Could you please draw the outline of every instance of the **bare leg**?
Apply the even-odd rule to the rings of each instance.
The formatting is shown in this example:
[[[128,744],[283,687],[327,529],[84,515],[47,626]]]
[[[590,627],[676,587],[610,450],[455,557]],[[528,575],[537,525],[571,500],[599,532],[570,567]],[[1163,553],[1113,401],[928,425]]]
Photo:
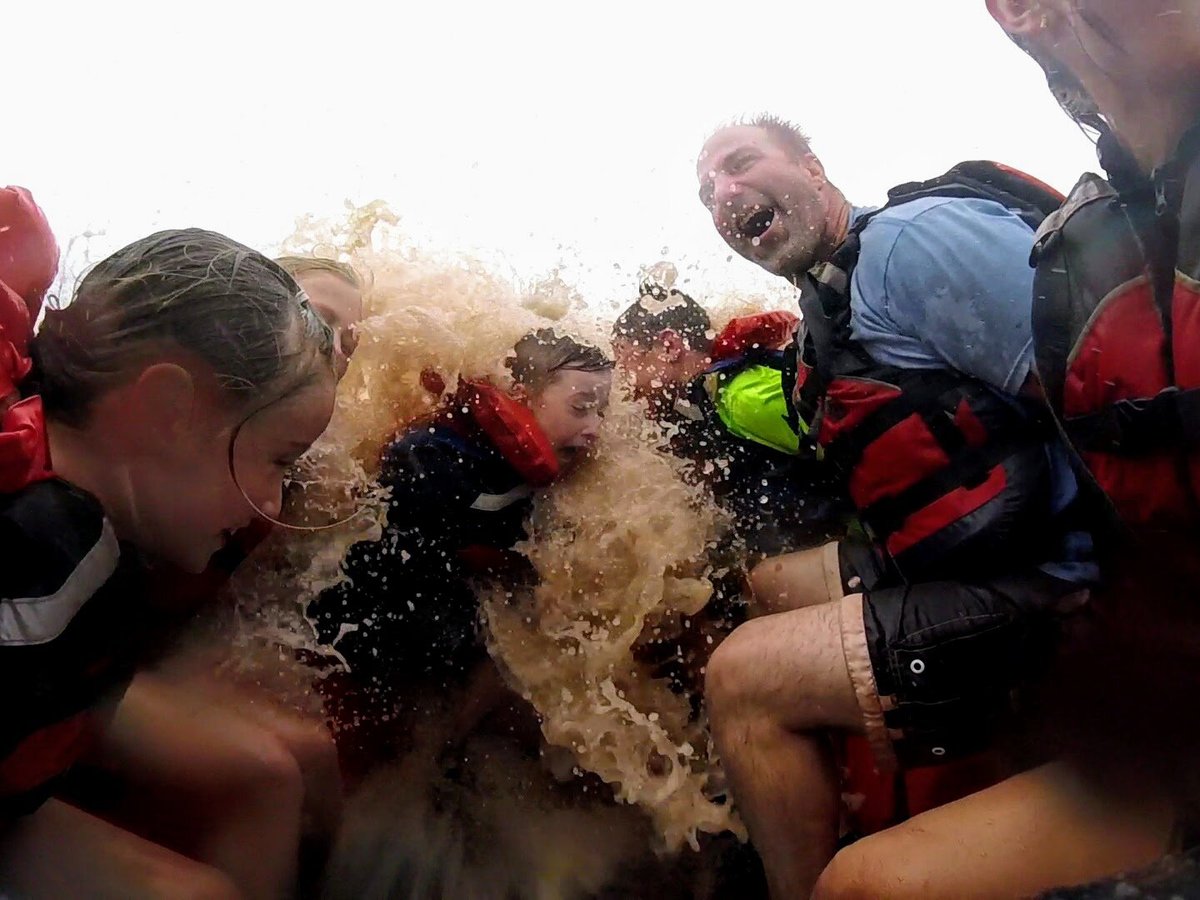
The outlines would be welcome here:
[[[764,560],[752,569],[749,575],[751,595],[751,615],[762,615],[787,611],[829,602],[842,596],[843,592],[837,569],[837,542],[823,546],[786,554]]]
[[[752,839],[764,861],[773,898],[806,898],[835,849],[839,811],[839,781],[826,734],[829,730],[862,730],[862,717],[842,650],[838,602],[753,619],[740,627],[715,651],[707,671],[706,696],[714,740],[726,769],[735,803],[746,821]]]
[[[83,900],[237,900],[243,896],[222,873],[154,844],[59,801],[51,800],[33,815],[20,820],[5,832],[0,848],[0,892],[33,900],[56,900],[67,897]]]
[[[129,805],[120,812],[136,829],[226,873],[248,898],[276,898],[289,895],[294,887],[298,858],[303,784],[299,764],[290,751],[268,731],[242,718],[227,713],[179,687],[146,675],[137,677],[119,706],[93,763],[130,784]]]
[[[838,853],[817,884],[813,897],[822,900],[833,898],[1003,898],[1034,895],[1054,887],[1084,883],[1148,865],[1167,851],[1175,818],[1168,799],[1148,791],[1137,796],[1099,793],[1062,764],[1052,764],[1013,777],[990,788],[918,816],[902,824],[859,841]]]

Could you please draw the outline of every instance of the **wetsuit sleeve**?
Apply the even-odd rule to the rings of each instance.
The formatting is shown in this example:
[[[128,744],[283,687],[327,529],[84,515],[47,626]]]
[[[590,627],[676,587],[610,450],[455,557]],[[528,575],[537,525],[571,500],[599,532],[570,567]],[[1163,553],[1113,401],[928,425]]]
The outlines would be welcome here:
[[[1016,216],[996,202],[971,199],[940,199],[911,214],[900,215],[910,203],[897,208],[895,218],[884,212],[863,231],[860,269],[855,270],[855,285],[860,301],[856,308],[872,354],[885,363],[912,367],[946,365],[978,378],[1005,392],[1017,394],[1026,379],[1032,363],[1031,307],[1034,272],[1029,263],[1033,232]]]

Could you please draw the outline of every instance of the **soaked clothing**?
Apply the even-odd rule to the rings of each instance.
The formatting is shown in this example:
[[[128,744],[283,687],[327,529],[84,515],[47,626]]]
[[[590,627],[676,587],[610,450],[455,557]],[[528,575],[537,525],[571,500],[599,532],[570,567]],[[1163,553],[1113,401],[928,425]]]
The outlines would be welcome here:
[[[1104,586],[1094,594],[1088,616],[1069,634],[1056,677],[1050,681],[1046,729],[1068,756],[1105,783],[1113,774],[1152,773],[1168,786],[1192,829],[1200,819],[1200,782],[1194,762],[1200,752],[1200,720],[1193,713],[1200,669],[1200,553],[1200,285],[1200,123],[1185,132],[1171,159],[1147,175],[1110,134],[1101,136],[1099,147],[1110,181],[1085,174],[1059,211],[1044,222],[1037,242],[1033,324],[1038,372],[1048,401],[1099,496],[1095,519],[1108,524]]]
[[[1035,235],[1020,217],[995,200],[927,196],[877,212],[861,234],[861,250],[850,284],[852,334],[878,363],[909,369],[956,370],[983,382],[1032,420],[1038,413],[1033,403],[1017,397],[1033,366],[1031,322],[1034,273],[1028,262]],[[1048,530],[1039,537],[1040,568],[1052,577],[1081,584],[1094,582],[1099,575],[1088,531],[1064,526]],[[1065,515],[1075,502],[1080,490],[1067,450],[1058,439],[1049,439],[1032,475],[1042,484],[1035,489],[1046,497],[1044,520],[1051,521]],[[854,209],[852,225],[870,209]]]
[[[1047,671],[1066,613],[1082,605],[1098,573],[1090,533],[1080,525],[1079,490],[1068,455],[1038,404],[1018,396],[1031,367],[1032,225],[1048,213],[1056,199],[1026,210],[1014,194],[1013,209],[993,200],[928,195],[901,187],[883,211],[855,210],[849,237],[826,265],[810,271],[801,303],[809,322],[796,405],[813,420],[826,459],[846,470],[850,492],[873,538],[826,545],[823,560],[828,599],[838,604],[844,655],[869,739],[879,762],[919,767],[974,753],[993,744],[1018,711],[1021,691]]]
[[[136,662],[150,641],[142,567],[135,554],[120,546],[96,498],[60,480],[40,481],[12,494],[0,495],[0,544],[6,549],[0,573],[0,661],[8,691],[0,726],[0,819],[33,811],[52,794],[60,779],[85,752],[132,677]]]
[[[918,199],[879,212],[862,233],[862,246],[851,284],[853,334],[880,363],[907,368],[955,368],[1009,394],[1018,393],[1033,362],[1030,311],[1034,273],[1027,263],[1034,237],[1029,227],[1015,214],[993,200],[931,197]],[[855,209],[851,224],[869,210]]]
[[[833,475],[817,461],[788,423],[789,413],[783,389],[782,353],[763,353],[717,363],[695,381],[685,401],[677,402],[667,423],[672,433],[669,447],[679,456],[693,460],[697,476],[711,487],[715,500],[734,517],[736,530],[752,551],[775,554],[817,544],[843,531],[850,512]]]
[[[1063,614],[1083,606],[1089,594],[1078,586],[1033,568],[997,576],[890,586],[869,546],[847,541],[827,551],[826,567],[839,599],[843,650],[866,725],[868,739],[880,760],[894,759],[904,767],[930,765],[978,752],[990,746],[1019,710],[1019,694],[1045,674],[1061,636]]]
[[[523,523],[530,510],[532,489],[481,429],[471,424],[441,424],[413,430],[385,449],[379,481],[391,490],[388,521],[381,541],[355,544],[344,563],[347,580],[322,594],[308,610],[322,642],[332,644],[358,677],[382,686],[392,680],[426,676],[452,680],[485,655],[478,636],[478,603],[469,578],[520,572],[524,560],[509,549],[525,536]]]

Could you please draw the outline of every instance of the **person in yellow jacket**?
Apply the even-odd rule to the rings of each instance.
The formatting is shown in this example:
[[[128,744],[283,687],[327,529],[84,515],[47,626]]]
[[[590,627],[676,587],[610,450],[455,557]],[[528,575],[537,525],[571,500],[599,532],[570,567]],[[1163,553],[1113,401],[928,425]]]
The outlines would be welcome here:
[[[789,313],[771,312],[733,319],[718,336],[705,309],[682,291],[644,283],[639,299],[622,313],[613,327],[614,355],[635,396],[645,401],[652,417],[663,426],[671,452],[691,461],[694,478],[709,485],[717,502],[734,516],[738,531],[752,551],[767,554],[810,546],[844,530],[845,510],[831,474],[826,472],[802,437],[806,430],[795,415],[784,387],[796,317]]]

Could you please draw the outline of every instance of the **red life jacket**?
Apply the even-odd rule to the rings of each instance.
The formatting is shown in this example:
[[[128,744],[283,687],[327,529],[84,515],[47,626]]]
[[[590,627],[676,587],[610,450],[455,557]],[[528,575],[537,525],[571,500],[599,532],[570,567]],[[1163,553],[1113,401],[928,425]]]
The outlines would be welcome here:
[[[825,458],[841,471],[858,514],[904,577],[947,577],[999,563],[1009,567],[1020,554],[1036,552],[1048,506],[1044,446],[1048,430],[1026,412],[979,380],[949,369],[909,369],[879,364],[852,336],[850,285],[861,247],[860,236],[878,211],[861,216],[829,261],[811,269],[801,285],[802,322],[795,406]],[[923,197],[953,197],[995,200],[1016,213],[1034,229],[1062,198],[1043,184],[1006,167],[990,162],[967,162],[928,182],[905,184],[890,191],[886,209]]]
[[[53,233],[43,213],[25,188],[10,186],[0,189],[0,280],[25,301],[31,323],[37,319],[43,299],[58,271],[59,250]]]
[[[530,409],[498,388],[485,382],[468,382],[460,393],[474,421],[496,447],[508,463],[533,487],[544,487],[560,477],[560,468],[556,452]]]
[[[1173,160],[1146,179],[1122,154],[1112,137],[1101,139],[1114,184],[1090,174],[1081,179],[1060,211],[1044,222],[1034,250],[1037,266],[1033,326],[1037,369],[1048,399],[1070,441],[1124,523],[1138,529],[1175,529],[1200,527],[1200,205],[1200,125],[1186,134]]]
[[[485,382],[469,382],[459,390],[474,422],[498,450],[502,456],[531,487],[545,487],[560,476],[560,466],[554,449],[529,408],[498,388]],[[474,544],[459,549],[457,555],[476,574],[493,576],[505,574],[515,577],[530,565],[524,556],[509,549],[480,544]]]
[[[58,245],[42,212],[25,188],[9,187],[0,189],[0,493],[15,493],[37,482],[55,477],[50,464],[42,402],[38,395],[20,399],[19,387],[33,368],[28,349],[42,301],[56,274],[59,257]],[[95,737],[95,713],[86,708],[66,718],[48,724],[31,733],[0,760],[0,798],[31,792],[68,769],[91,745]]]
[[[56,273],[59,256],[56,242],[44,215],[25,188],[7,187],[0,190],[0,491],[11,493],[37,481],[51,477],[41,400],[35,396],[21,400],[18,388],[32,368],[29,345],[42,300]]]
[[[834,747],[843,775],[841,786],[847,824],[853,834],[865,836],[893,826],[912,817],[996,784],[1007,775],[997,754],[983,753],[952,759],[939,765],[908,768],[886,773],[880,771],[874,752],[864,736],[849,734],[834,742]]]
[[[544,487],[560,477],[560,468],[556,452],[529,407],[485,380],[461,381],[457,390],[445,403],[439,420],[454,427],[461,421],[453,415],[461,411],[468,413],[472,422],[484,433],[510,465],[533,487]],[[443,394],[446,389],[445,379],[433,369],[426,369],[420,375],[421,384],[432,394]]]

